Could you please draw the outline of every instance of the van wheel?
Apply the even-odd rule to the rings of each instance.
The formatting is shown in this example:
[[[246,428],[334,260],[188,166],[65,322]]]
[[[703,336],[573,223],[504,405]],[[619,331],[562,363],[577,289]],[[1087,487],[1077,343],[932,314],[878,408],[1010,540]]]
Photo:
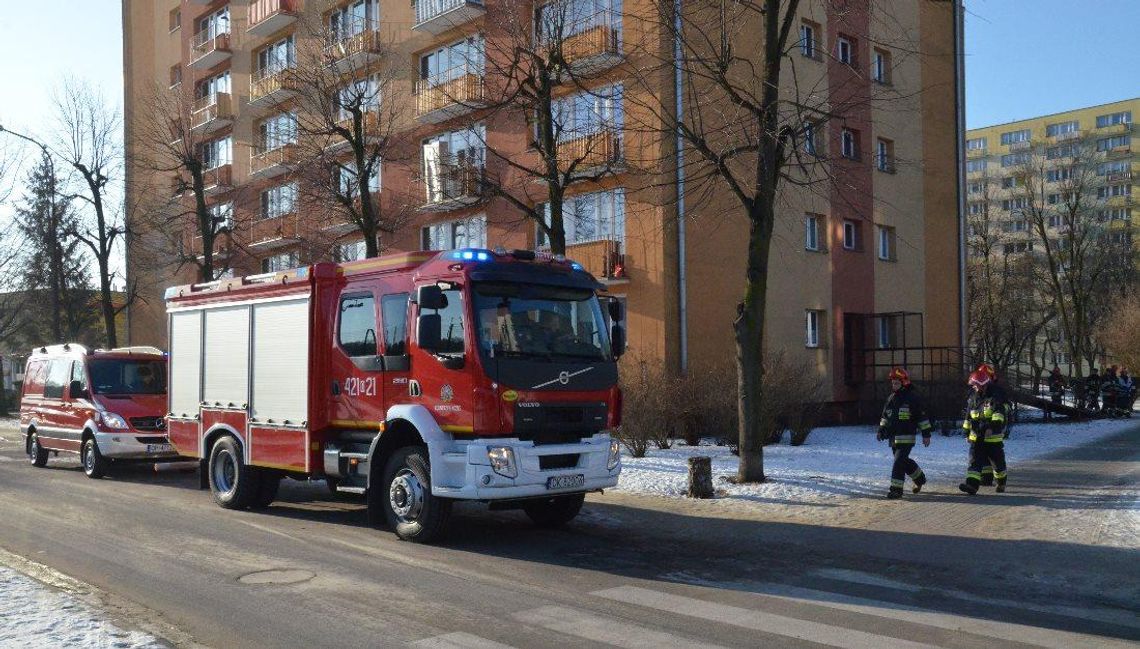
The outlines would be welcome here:
[[[43,448],[38,439],[38,435],[34,430],[29,433],[29,438],[27,444],[27,452],[30,463],[36,467],[45,467],[47,462],[49,453],[47,449]]]
[[[264,509],[269,507],[276,498],[282,478],[282,476],[274,472],[264,470],[260,472],[258,488],[256,493],[253,497],[250,504],[250,509]]]
[[[546,528],[553,528],[562,526],[574,519],[580,511],[584,503],[585,493],[557,496],[530,501],[522,507],[526,514],[536,526]]]
[[[81,448],[81,460],[84,472],[89,478],[95,479],[99,479],[105,476],[109,464],[108,460],[101,455],[94,437],[89,437],[85,439]]]
[[[420,543],[429,543],[441,538],[451,511],[452,500],[432,496],[430,482],[430,466],[426,447],[409,446],[397,450],[386,462],[382,482],[369,490],[371,505],[378,499],[388,525],[400,539]]]
[[[245,509],[251,504],[258,491],[260,476],[257,470],[244,464],[239,446],[233,438],[226,436],[216,441],[211,450],[208,466],[209,485],[215,502],[225,509]]]

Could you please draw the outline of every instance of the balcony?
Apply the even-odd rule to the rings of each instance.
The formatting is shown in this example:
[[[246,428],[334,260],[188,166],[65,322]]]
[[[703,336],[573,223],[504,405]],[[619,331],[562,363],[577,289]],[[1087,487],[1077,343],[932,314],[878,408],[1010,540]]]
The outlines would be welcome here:
[[[232,189],[232,165],[227,163],[203,172],[203,189],[205,195],[211,196],[223,193]]]
[[[968,159],[974,159],[983,158],[987,156],[987,149],[967,149],[966,155]]]
[[[626,270],[626,261],[622,242],[615,240],[598,240],[567,245],[566,252],[566,257],[580,263],[586,271],[605,284],[627,283],[629,279]]]
[[[232,53],[230,47],[230,36],[228,32],[218,33],[215,27],[201,31],[194,35],[190,55],[190,67],[201,70],[213,68],[231,57]]]
[[[443,212],[473,205],[481,200],[482,184],[484,171],[483,167],[467,164],[448,163],[440,165],[439,173],[424,179],[427,201],[420,209],[429,212]]]
[[[273,106],[296,94],[299,90],[299,84],[291,68],[275,69],[274,67],[255,71],[251,77],[249,105],[259,108]]]
[[[618,171],[622,164],[621,139],[617,131],[606,129],[592,134],[559,143],[557,156],[559,169],[564,172],[569,171],[573,164],[573,174],[587,175],[607,171]]]
[[[436,123],[469,113],[485,104],[485,86],[483,77],[469,73],[460,77],[439,83],[434,83],[429,80],[421,80],[417,82],[416,93],[416,116],[419,121],[425,123]]]
[[[1112,160],[1130,157],[1132,152],[1129,145],[1124,145],[1122,146],[1118,146],[1108,150],[1106,153],[1106,159]]]
[[[272,178],[288,172],[296,163],[299,157],[297,145],[289,143],[269,149],[262,147],[257,147],[251,152],[250,165],[250,177]]]
[[[248,235],[246,242],[248,248],[261,252],[294,245],[300,238],[300,220],[298,214],[292,213],[274,217],[262,218],[253,221],[247,229]]]
[[[482,16],[485,12],[482,2],[470,0],[415,0],[415,23],[411,29],[437,35]]]
[[[297,20],[298,13],[296,0],[256,0],[249,6],[249,26],[246,33],[256,36],[262,37],[271,35],[289,25]]]
[[[1109,134],[1107,135],[1130,133],[1132,126],[1131,122],[1125,122],[1097,128],[1097,135],[1102,135]]]
[[[562,55],[574,75],[587,75],[596,74],[617,65],[623,60],[620,44],[620,31],[608,25],[596,25],[585,30],[565,37],[562,44]]]
[[[1133,179],[1131,171],[1123,171],[1119,172],[1109,173],[1105,175],[1106,182],[1119,182]]]
[[[1077,130],[1059,134],[1052,136],[1052,140],[1058,142],[1074,140],[1077,140],[1081,138],[1085,135],[1084,131]]]
[[[338,73],[346,73],[360,69],[379,60],[383,53],[383,44],[380,32],[375,29],[366,29],[359,33],[339,39],[325,46],[325,57],[331,67]]]
[[[1013,152],[1022,151],[1026,151],[1030,149],[1032,145],[1031,141],[1021,141],[1017,142],[1014,142],[1008,145],[1009,151]]]
[[[233,115],[231,103],[231,95],[227,93],[216,93],[213,95],[201,98],[194,102],[191,114],[191,131],[199,135],[207,135],[231,125],[233,120]]]
[[[1107,197],[1104,204],[1106,208],[1125,208],[1134,206],[1132,196],[1128,195],[1123,195],[1121,196],[1115,196]]]

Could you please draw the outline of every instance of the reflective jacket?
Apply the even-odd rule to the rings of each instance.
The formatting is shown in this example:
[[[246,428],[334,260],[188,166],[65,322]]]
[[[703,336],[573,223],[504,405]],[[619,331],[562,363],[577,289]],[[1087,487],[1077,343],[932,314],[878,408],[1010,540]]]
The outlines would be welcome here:
[[[1003,388],[991,382],[984,391],[971,393],[967,405],[967,411],[963,429],[967,431],[970,443],[982,440],[989,443],[1001,443],[1008,435],[1008,418],[1010,414],[1010,404]]]
[[[916,441],[916,431],[920,431],[924,438],[929,438],[933,427],[928,419],[920,398],[911,385],[905,385],[889,396],[882,412],[879,428],[879,437],[889,437],[894,445],[908,444],[913,445]]]

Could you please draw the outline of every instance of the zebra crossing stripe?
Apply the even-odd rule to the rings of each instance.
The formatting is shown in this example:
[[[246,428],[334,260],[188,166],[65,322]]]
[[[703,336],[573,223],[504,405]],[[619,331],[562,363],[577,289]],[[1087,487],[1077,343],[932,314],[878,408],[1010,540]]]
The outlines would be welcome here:
[[[628,649],[686,649],[697,646],[715,649],[723,649],[715,645],[684,638],[668,633],[571,608],[555,606],[547,606],[513,614],[516,620],[565,634]]]
[[[515,649],[508,645],[485,639],[472,634],[461,632],[455,632],[411,642],[410,646],[425,649]]]
[[[800,639],[828,646],[852,649],[935,649],[933,645],[779,615],[631,586],[624,586],[590,593],[595,596],[675,614],[689,616],[770,634]]]

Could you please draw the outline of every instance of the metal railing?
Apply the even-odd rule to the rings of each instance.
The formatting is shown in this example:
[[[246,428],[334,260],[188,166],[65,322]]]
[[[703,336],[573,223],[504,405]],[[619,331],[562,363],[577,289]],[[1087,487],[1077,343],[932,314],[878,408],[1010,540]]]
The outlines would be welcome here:
[[[620,133],[615,129],[604,128],[595,133],[559,142],[557,151],[558,165],[560,169],[567,170],[574,164],[575,169],[584,171],[606,167],[615,166],[621,159],[622,154]]]
[[[198,99],[193,103],[191,117],[191,128],[198,128],[216,119],[228,119],[232,117],[231,100],[231,94],[219,92]]]
[[[417,0],[415,3],[415,20],[417,24],[425,23],[451,11],[467,6],[472,5],[482,7],[483,3],[480,1],[466,0]]]
[[[268,19],[280,14],[296,14],[298,9],[296,0],[255,0],[250,4],[249,11],[249,29],[253,29]]]
[[[416,83],[416,116],[423,116],[450,106],[459,105],[475,105],[482,104],[485,100],[485,84],[482,76],[470,72],[459,77],[441,82],[427,79],[422,79]]]

